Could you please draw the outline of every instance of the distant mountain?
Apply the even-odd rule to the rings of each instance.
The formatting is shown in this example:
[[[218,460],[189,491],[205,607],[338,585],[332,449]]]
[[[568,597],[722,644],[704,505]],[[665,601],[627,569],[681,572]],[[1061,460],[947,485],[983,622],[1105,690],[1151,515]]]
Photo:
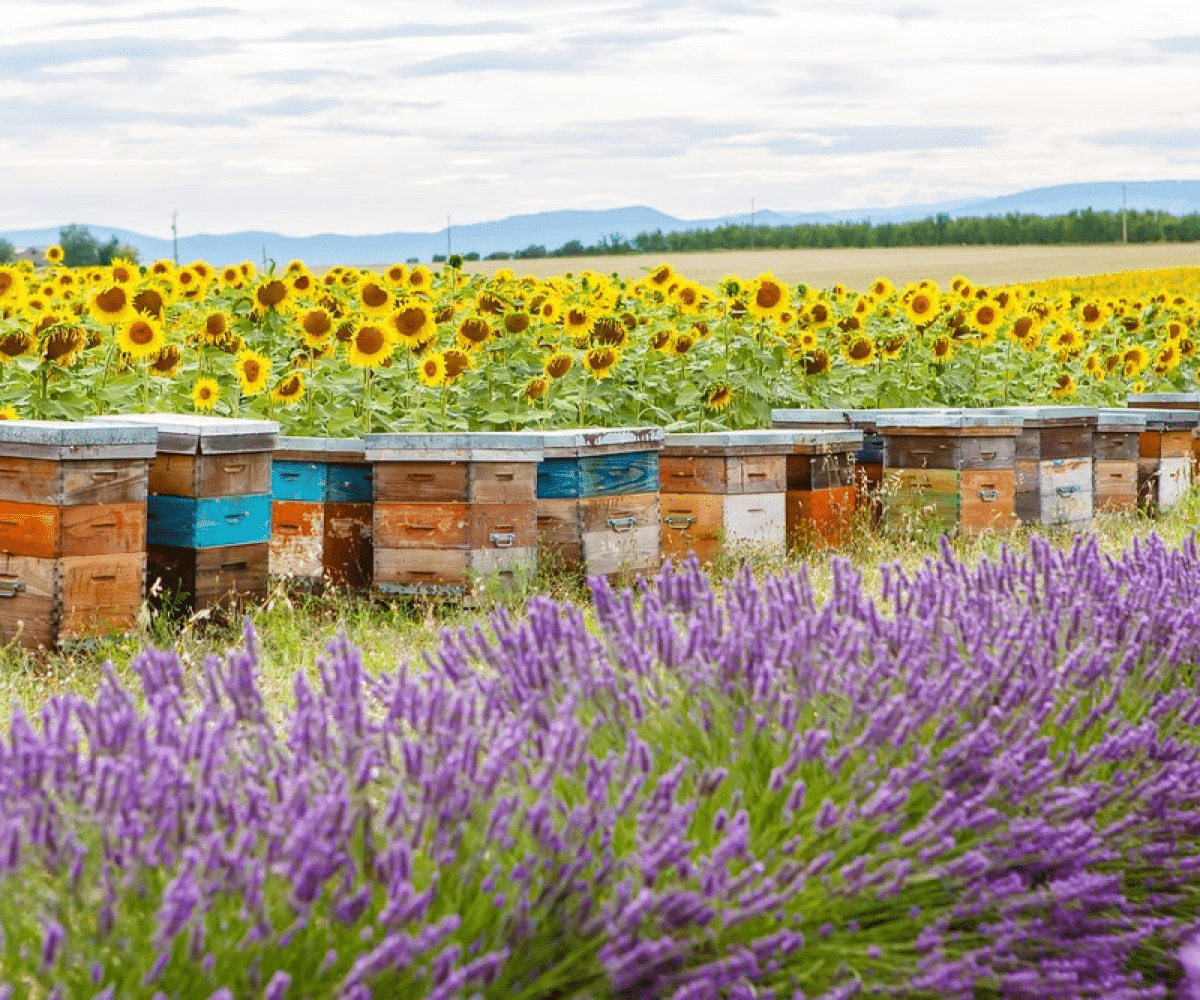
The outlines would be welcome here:
[[[750,212],[708,219],[679,219],[643,205],[609,210],[567,210],[512,216],[500,220],[452,227],[449,239],[453,252],[487,254],[498,251],[517,251],[534,244],[553,250],[574,239],[587,246],[618,234],[629,240],[642,232],[666,232],[750,223]],[[446,253],[447,235],[444,229],[432,232],[402,232],[357,236],[326,234],[298,237],[258,231],[180,237],[178,242],[181,261],[201,258],[218,265],[249,259],[259,263],[265,256],[281,264],[295,257],[314,265],[386,263],[414,258],[428,261],[435,254]],[[942,213],[955,217],[1021,214],[1054,215],[1087,209],[1115,211],[1122,207],[1122,183],[1106,182],[1045,187],[989,199],[962,199],[929,204],[807,212],[757,211],[753,221],[761,226],[870,220],[873,224],[910,221]],[[1177,216],[1200,212],[1200,180],[1130,182],[1124,185],[1127,208],[1134,210],[1161,210]],[[87,226],[102,243],[114,236],[138,249],[143,261],[172,256],[172,241],[117,228],[91,225]],[[58,240],[59,227],[0,233],[18,247],[43,246]]]

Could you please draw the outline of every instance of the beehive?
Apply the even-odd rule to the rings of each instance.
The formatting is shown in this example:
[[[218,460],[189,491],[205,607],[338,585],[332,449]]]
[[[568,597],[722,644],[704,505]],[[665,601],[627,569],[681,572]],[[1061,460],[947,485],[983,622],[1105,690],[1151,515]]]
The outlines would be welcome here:
[[[1191,486],[1193,458],[1192,443],[1200,412],[1188,409],[1139,409],[1146,419],[1145,429],[1139,436],[1138,479],[1138,503],[1151,513],[1168,510],[1176,506]]]
[[[1138,502],[1138,462],[1140,438],[1146,427],[1145,414],[1136,410],[1116,408],[1102,408],[1097,411],[1097,424],[1093,442],[1093,492],[1096,511],[1109,513],[1130,512],[1136,509]]]
[[[365,457],[373,466],[374,500],[374,588],[383,593],[401,595],[466,595],[486,583],[512,584],[536,572],[536,474],[542,453],[539,435],[482,431],[478,433],[376,434],[365,437]]]
[[[162,594],[175,594],[182,606],[199,611],[235,599],[262,599],[267,591],[271,521],[272,455],[278,440],[278,424],[268,421],[195,415],[154,413],[121,416],[118,421],[158,429],[157,452],[149,467],[147,550],[147,578]]]
[[[1021,419],[984,410],[927,410],[897,410],[879,418],[877,426],[884,439],[885,484],[884,489],[885,519],[892,530],[931,527],[939,531],[973,535],[1010,530],[1017,521],[1016,455]]]
[[[661,560],[659,451],[665,435],[660,428],[627,428],[570,430],[542,433],[537,436],[545,457],[538,467],[536,525],[539,553],[553,566],[584,571],[588,576],[655,572]]]
[[[800,546],[825,545],[838,547],[847,541],[857,503],[856,471],[855,456],[863,451],[863,432],[859,430],[833,429],[792,430],[792,448],[787,460],[786,529],[789,543]]]
[[[1175,393],[1156,393],[1131,395],[1127,397],[1127,404],[1130,409],[1177,409],[1195,411],[1200,415],[1200,392],[1177,392]],[[1191,444],[1192,469],[1190,478],[1194,482],[1200,474],[1200,427],[1193,430]]]
[[[337,586],[367,586],[371,583],[373,567],[373,494],[372,465],[366,461],[361,439],[281,438],[273,461],[271,572],[279,576],[325,582]]]
[[[734,431],[726,432],[666,435],[659,457],[659,473],[662,556],[678,562],[692,552],[702,561],[711,561],[723,547],[747,545],[782,556],[786,543],[787,461],[793,435],[782,431]]]
[[[157,436],[154,429],[102,422],[0,421],[0,636],[6,643],[15,639],[26,648],[53,647],[65,641],[124,631],[135,625],[145,585],[148,461],[154,456]]]
[[[1085,528],[1091,523],[1094,511],[1093,476],[1092,461],[1097,414],[1096,408],[1076,406],[1029,406],[1023,407],[996,408],[992,412],[1021,418],[1022,429],[1017,441],[1017,515],[1025,523],[1070,528]]]
[[[895,411],[876,409],[846,410],[842,409],[776,409],[771,411],[772,427],[778,429],[810,430],[851,429],[862,432],[862,444],[854,456],[857,484],[861,487],[859,501],[864,502],[877,496],[883,479],[883,438],[878,429],[877,422],[880,417],[889,415]]]

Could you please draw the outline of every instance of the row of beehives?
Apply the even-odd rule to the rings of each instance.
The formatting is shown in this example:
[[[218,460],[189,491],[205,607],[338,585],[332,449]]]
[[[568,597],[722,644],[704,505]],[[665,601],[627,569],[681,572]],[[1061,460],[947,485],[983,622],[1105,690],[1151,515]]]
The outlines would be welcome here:
[[[252,599],[266,594],[268,573],[403,594],[467,592],[481,580],[508,581],[546,563],[598,574],[654,571],[664,557],[713,557],[723,545],[746,543],[780,551],[792,540],[839,544],[857,504],[884,501],[888,523],[903,526],[911,520],[949,530],[1003,530],[1020,519],[1050,525],[1082,525],[1095,509],[1169,508],[1189,486],[1198,405],[1188,410],[1100,411],[1069,407],[1017,410],[775,411],[775,430],[669,435],[655,428],[483,434],[371,435],[364,441],[280,438],[270,422],[153,414],[82,423],[0,421],[0,635],[37,646],[131,627],[147,592],[179,595],[191,608],[205,608],[234,593]],[[889,482],[879,495],[869,494],[887,471]]]

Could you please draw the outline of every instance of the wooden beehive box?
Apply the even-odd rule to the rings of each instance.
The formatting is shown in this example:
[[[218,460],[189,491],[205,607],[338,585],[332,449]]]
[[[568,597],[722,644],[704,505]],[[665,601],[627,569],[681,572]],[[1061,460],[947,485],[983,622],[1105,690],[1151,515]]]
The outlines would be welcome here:
[[[0,639],[32,648],[128,630],[135,625],[144,594],[146,555],[146,509],[148,462],[155,455],[156,431],[109,422],[1,421],[0,426]]]
[[[1092,467],[1097,410],[1091,407],[1073,406],[1030,406],[995,408],[992,412],[1020,417],[1023,427],[1017,441],[1017,512],[1020,519],[1027,523],[1070,528],[1084,528],[1091,523],[1094,512],[1093,471]]]
[[[628,428],[567,430],[538,434],[545,455],[537,470],[537,531],[539,555],[553,566],[584,571],[588,576],[654,572],[661,562],[660,488],[659,453],[665,434],[660,428]]]
[[[805,547],[815,545],[840,546],[847,541],[853,518],[859,499],[856,478],[855,456],[862,451],[864,431],[849,429],[791,430],[792,448],[787,460],[786,533],[789,544]]]
[[[1178,392],[1174,393],[1156,393],[1129,395],[1127,399],[1127,407],[1134,409],[1177,409],[1195,411],[1200,415],[1200,392]],[[1192,468],[1191,478],[1194,483],[1200,475],[1200,426],[1193,430],[1191,445]]]
[[[372,465],[365,459],[364,444],[360,439],[281,438],[273,463],[271,559],[271,574],[297,579],[320,580],[335,586],[369,586],[373,571],[373,488]]]
[[[679,562],[692,552],[702,561],[711,561],[723,547],[748,546],[782,555],[786,544],[787,461],[793,435],[784,431],[735,431],[708,433],[666,435],[658,460],[660,493],[661,539],[663,557]]]
[[[365,437],[365,458],[373,464],[374,514],[374,589],[396,595],[466,595],[494,582],[507,587],[534,573],[537,567],[536,520],[536,473],[542,454],[539,435],[501,432],[376,434]]]
[[[1146,429],[1145,414],[1136,410],[1116,408],[1102,408],[1097,411],[1097,423],[1093,443],[1093,491],[1096,511],[1108,513],[1133,512],[1138,506],[1138,461],[1141,435]]]
[[[1016,474],[1017,439],[1022,427],[1020,418],[987,410],[897,410],[879,419],[878,427],[884,438],[885,485],[884,490],[885,515],[889,528],[896,530],[932,526],[935,530],[972,535],[1010,530],[1017,521]]]
[[[1200,411],[1188,409],[1138,409],[1146,418],[1145,430],[1139,435],[1138,480],[1138,503],[1152,513],[1168,510],[1177,505],[1192,484],[1193,458],[1192,442],[1200,415]]]
[[[272,456],[278,441],[278,424],[267,421],[184,414],[135,414],[113,418],[123,422],[158,429],[157,453],[149,468],[147,579],[156,592],[175,594],[184,606],[196,610],[215,606],[231,599],[262,599],[267,591],[271,520]]]
[[[771,413],[772,427],[778,429],[805,430],[853,429],[862,432],[862,442],[854,457],[854,467],[860,491],[859,503],[876,497],[883,480],[883,438],[878,429],[877,422],[880,416],[890,414],[890,410],[798,409],[773,409]]]

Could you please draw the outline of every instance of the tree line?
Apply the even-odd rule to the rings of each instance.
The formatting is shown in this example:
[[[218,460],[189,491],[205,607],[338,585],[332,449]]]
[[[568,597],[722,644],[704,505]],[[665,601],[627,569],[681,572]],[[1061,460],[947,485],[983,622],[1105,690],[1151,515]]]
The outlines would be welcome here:
[[[83,267],[97,265],[109,265],[115,259],[120,258],[135,263],[139,263],[139,252],[128,243],[123,243],[114,235],[106,242],[100,242],[85,225],[71,224],[59,230],[59,244],[64,252],[63,264],[74,267]],[[11,263],[16,260],[17,249],[9,239],[0,238],[0,264]]]
[[[516,259],[610,255],[638,253],[670,253],[708,250],[897,247],[957,245],[1035,245],[1116,243],[1122,240],[1122,212],[1084,210],[1059,215],[1043,216],[1012,213],[1002,216],[952,218],[944,213],[906,222],[873,223],[868,220],[832,223],[805,223],[776,226],[734,224],[670,232],[642,232],[630,240],[615,233],[590,246],[574,239],[551,251],[537,244],[518,251],[491,253],[487,259]],[[1200,212],[1176,217],[1163,211],[1128,211],[1126,218],[1127,240],[1131,243],[1170,242],[1200,242]]]

